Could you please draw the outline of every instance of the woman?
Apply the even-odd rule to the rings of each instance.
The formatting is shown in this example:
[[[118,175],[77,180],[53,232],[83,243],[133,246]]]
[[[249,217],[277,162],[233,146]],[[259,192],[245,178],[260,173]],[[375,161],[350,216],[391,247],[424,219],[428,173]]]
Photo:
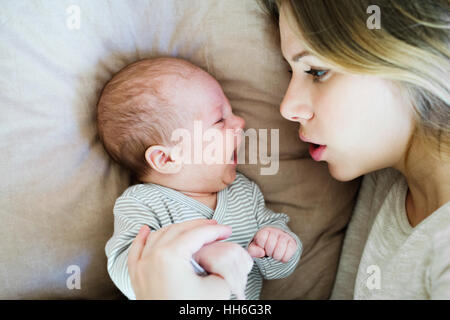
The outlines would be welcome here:
[[[268,1],[264,3],[279,20],[282,53],[292,70],[292,78],[280,108],[281,114],[288,120],[299,122],[299,137],[310,144],[310,154],[315,161],[327,161],[331,175],[342,182],[365,175],[354,212],[347,231],[332,297],[339,299],[450,299],[450,107],[449,2],[443,0],[377,1],[379,16],[372,16],[373,1],[336,1],[328,0]],[[369,19],[381,19],[381,28],[370,29]],[[131,258],[131,266],[140,262]],[[140,283],[134,282],[132,286],[139,287]]]

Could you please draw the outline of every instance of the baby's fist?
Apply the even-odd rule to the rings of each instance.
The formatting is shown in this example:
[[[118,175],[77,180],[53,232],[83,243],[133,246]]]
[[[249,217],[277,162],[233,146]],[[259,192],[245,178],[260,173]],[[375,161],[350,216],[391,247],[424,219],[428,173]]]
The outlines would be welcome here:
[[[273,227],[264,227],[256,233],[252,241],[248,247],[248,251],[251,257],[256,258],[260,258],[266,256],[271,257],[276,260],[285,263],[289,261],[297,249],[297,245],[296,240],[287,233],[280,229]]]

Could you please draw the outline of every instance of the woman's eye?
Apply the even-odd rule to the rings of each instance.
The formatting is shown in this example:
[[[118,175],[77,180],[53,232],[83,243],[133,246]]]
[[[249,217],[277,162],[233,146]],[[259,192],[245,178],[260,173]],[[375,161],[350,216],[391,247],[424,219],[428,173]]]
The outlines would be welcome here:
[[[322,78],[328,74],[329,70],[309,69],[311,70],[305,71],[305,72],[313,76],[313,81],[316,82],[320,81]]]

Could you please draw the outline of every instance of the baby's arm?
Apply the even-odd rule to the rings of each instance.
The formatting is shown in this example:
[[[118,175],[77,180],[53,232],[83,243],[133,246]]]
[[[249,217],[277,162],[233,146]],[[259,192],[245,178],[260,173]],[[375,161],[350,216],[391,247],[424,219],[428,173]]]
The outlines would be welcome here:
[[[105,251],[107,258],[107,266],[108,272],[113,282],[121,291],[125,295],[130,299],[135,299],[135,295],[131,285],[127,264],[128,252],[131,244],[143,225],[148,225],[152,231],[161,228],[156,219],[152,214],[148,207],[143,204],[136,198],[129,196],[121,196],[116,201],[114,209],[114,231],[113,235],[106,244]]]
[[[259,268],[265,279],[278,279],[287,277],[294,271],[302,252],[302,244],[297,235],[292,232],[287,225],[289,218],[287,215],[273,212],[265,206],[264,198],[258,186],[254,183],[253,198],[256,202],[255,212],[258,225],[258,230],[254,237],[249,245],[249,249],[253,254],[259,250],[263,250],[266,257],[256,258],[255,261]]]

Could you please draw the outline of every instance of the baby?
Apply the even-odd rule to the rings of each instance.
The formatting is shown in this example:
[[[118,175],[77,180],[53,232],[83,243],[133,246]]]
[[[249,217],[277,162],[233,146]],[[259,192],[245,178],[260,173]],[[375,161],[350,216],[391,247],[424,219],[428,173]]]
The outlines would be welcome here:
[[[132,171],[141,183],[129,187],[116,201],[114,209],[114,232],[105,249],[108,260],[108,271],[114,283],[130,299],[135,299],[127,268],[128,248],[142,225],[148,225],[153,231],[171,224],[199,218],[215,219],[219,223],[232,227],[232,234],[226,241],[237,243],[247,250],[255,262],[248,275],[245,293],[246,299],[259,299],[263,279],[276,279],[286,277],[292,273],[300,259],[302,244],[296,235],[287,228],[288,217],[284,214],[275,213],[266,208],[263,196],[258,186],[243,175],[236,172],[236,155],[242,140],[243,119],[233,114],[230,104],[217,81],[205,71],[183,60],[172,58],[159,58],[138,61],[121,70],[105,87],[98,103],[98,128],[100,138],[111,157],[120,164]],[[192,147],[199,139],[186,139],[195,136],[196,127],[201,127],[205,135],[214,138],[208,145],[204,141]],[[173,134],[177,130],[184,135],[184,145],[174,143]],[[208,161],[198,155],[209,148],[215,151]]]

